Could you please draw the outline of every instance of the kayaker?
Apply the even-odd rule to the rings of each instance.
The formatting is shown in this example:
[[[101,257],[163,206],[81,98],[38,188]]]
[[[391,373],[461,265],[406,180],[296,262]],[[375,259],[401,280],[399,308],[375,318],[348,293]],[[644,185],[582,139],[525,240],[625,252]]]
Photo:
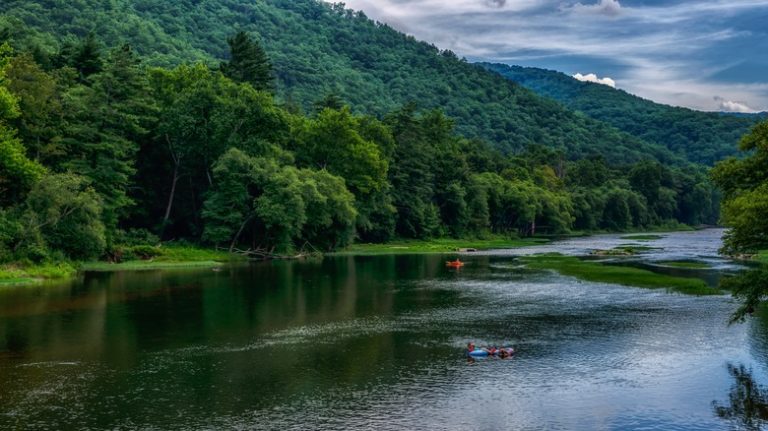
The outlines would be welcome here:
[[[475,345],[474,343],[470,341],[467,346],[469,352],[471,352],[475,350]]]

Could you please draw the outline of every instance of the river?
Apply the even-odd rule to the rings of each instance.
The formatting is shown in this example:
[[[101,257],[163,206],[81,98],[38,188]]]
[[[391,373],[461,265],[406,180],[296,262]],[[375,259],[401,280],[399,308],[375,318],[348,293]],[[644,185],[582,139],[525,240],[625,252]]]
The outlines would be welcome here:
[[[580,281],[549,271],[530,271],[517,262],[519,254],[555,251],[577,255],[630,242],[617,234],[566,240],[541,247],[465,255],[467,266],[458,272],[444,268],[445,255],[331,256],[320,261],[270,262],[228,267],[221,271],[201,270],[90,273],[66,285],[0,289],[0,429],[279,429],[283,430],[402,429],[531,429],[617,429],[672,430],[759,429],[767,418],[762,410],[744,414],[743,407],[768,398],[762,384],[768,384],[768,324],[763,317],[729,327],[726,321],[737,305],[729,296],[694,297],[654,290]],[[715,276],[737,266],[717,256],[722,230],[663,234],[660,240],[642,242],[656,248],[630,260],[639,265],[653,266],[660,261],[693,259],[709,263]],[[479,344],[513,345],[518,350],[514,358],[467,361],[463,348],[470,339]]]

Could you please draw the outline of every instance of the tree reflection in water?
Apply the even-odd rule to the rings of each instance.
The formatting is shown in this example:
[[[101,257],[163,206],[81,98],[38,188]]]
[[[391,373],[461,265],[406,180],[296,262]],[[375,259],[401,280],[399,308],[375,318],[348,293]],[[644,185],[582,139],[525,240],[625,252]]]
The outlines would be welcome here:
[[[738,367],[728,363],[728,371],[735,381],[730,391],[728,404],[723,404],[713,401],[714,410],[717,416],[730,422],[738,429],[759,430],[768,424],[768,389],[757,384],[752,376],[751,370],[747,370],[742,364]]]

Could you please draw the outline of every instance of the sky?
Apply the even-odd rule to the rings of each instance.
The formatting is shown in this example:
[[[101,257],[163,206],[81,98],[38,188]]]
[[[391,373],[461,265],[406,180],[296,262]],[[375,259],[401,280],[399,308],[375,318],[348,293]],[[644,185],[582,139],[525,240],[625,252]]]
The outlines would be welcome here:
[[[744,112],[768,111],[768,0],[411,0],[345,0],[348,8],[364,11],[367,16],[444,49],[449,49],[471,61],[488,61],[558,70],[579,79],[609,85],[657,102],[701,110]]]

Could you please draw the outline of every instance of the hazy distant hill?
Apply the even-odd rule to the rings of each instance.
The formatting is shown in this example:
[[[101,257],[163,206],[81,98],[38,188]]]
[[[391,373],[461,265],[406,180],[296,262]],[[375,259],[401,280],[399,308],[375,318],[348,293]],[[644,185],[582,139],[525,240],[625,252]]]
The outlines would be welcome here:
[[[735,153],[737,141],[746,133],[760,116],[749,114],[730,114],[705,112],[659,104],[604,85],[579,81],[563,73],[544,69],[484,63],[480,65],[528,88],[542,95],[558,100],[568,107],[609,124],[646,141],[662,145],[692,161],[709,164]]]
[[[644,142],[604,123],[571,111],[555,101],[539,96],[525,88],[427,44],[370,20],[364,15],[312,0],[183,0],[177,1],[155,0],[4,0],[0,5],[5,36],[29,45],[39,45],[50,51],[57,50],[59,38],[82,37],[91,31],[110,47],[127,41],[152,64],[168,65],[192,61],[204,61],[215,64],[227,54],[226,38],[240,29],[258,34],[275,65],[279,94],[285,100],[310,109],[312,102],[331,92],[336,93],[358,110],[382,115],[412,100],[422,107],[440,107],[456,120],[458,131],[466,136],[483,138],[508,151],[516,151],[535,143],[565,149],[571,158],[597,153],[614,162],[628,162],[651,156],[666,162],[680,161],[662,145]],[[694,160],[707,160],[728,152],[720,146],[726,139],[720,137],[687,144],[698,151],[683,151]],[[740,126],[731,131],[734,138],[740,133],[742,120],[732,119]],[[717,149],[704,148],[711,142],[717,142]]]

